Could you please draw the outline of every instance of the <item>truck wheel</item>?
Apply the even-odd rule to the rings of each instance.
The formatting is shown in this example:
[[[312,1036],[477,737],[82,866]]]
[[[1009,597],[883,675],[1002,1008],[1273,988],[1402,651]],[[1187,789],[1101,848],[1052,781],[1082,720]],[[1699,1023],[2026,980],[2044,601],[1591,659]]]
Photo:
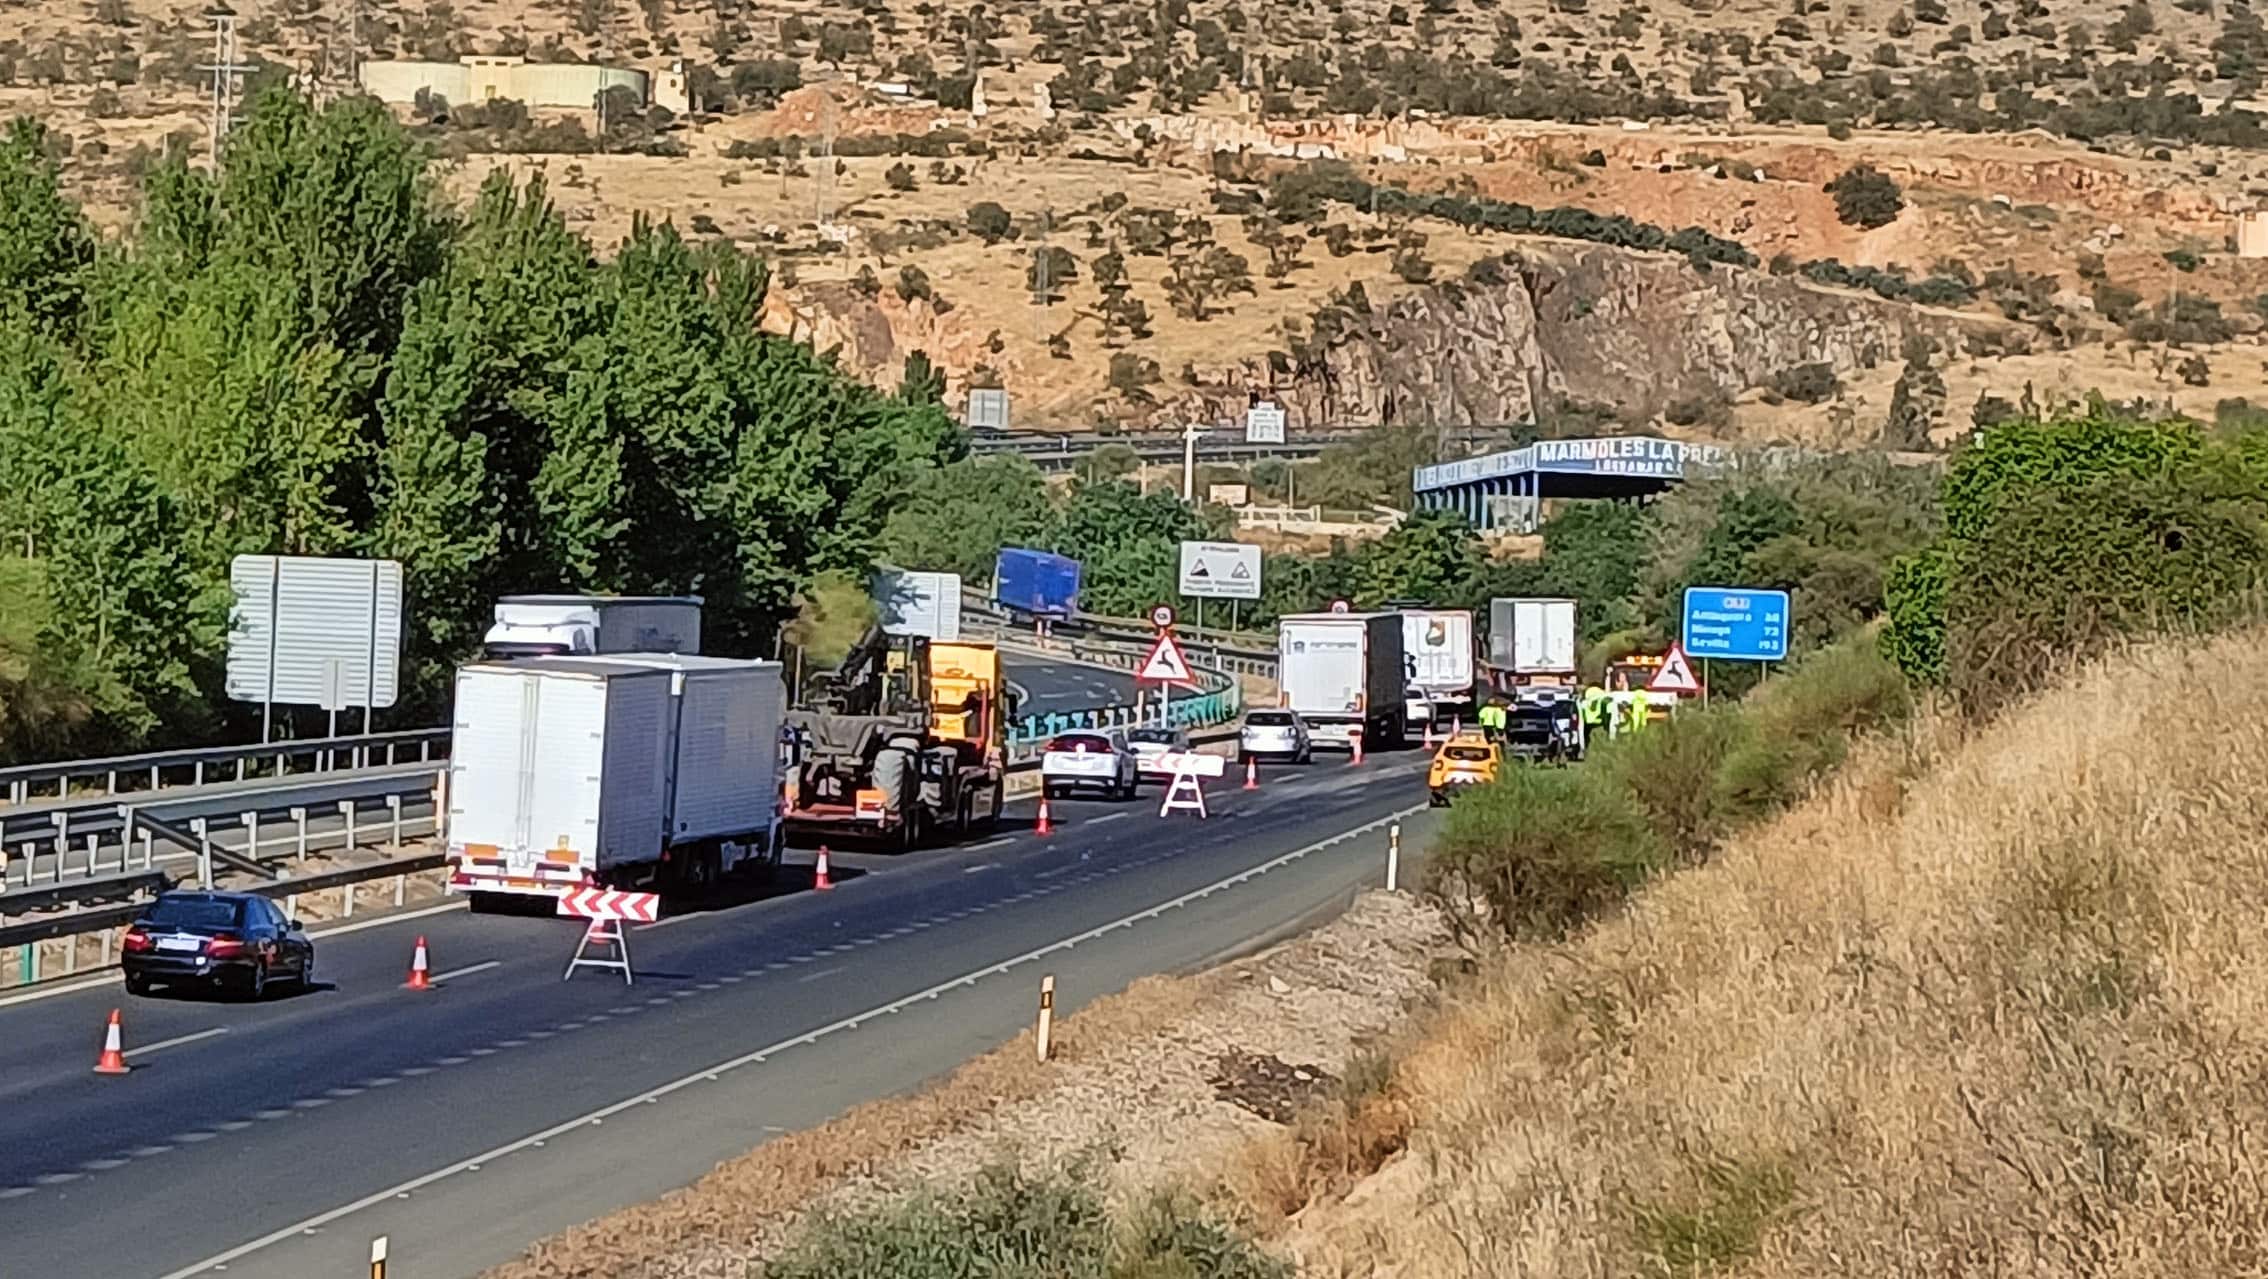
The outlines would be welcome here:
[[[983,824],[985,830],[989,831],[997,827],[1002,812],[1004,797],[1004,782],[995,778],[990,785],[990,798],[988,812]]]

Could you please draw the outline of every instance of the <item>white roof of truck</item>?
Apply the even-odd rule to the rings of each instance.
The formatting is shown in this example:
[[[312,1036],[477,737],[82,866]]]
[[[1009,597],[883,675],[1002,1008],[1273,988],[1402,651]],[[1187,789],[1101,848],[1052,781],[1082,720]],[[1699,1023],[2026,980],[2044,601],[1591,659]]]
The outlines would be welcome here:
[[[510,673],[554,674],[599,679],[604,679],[668,669],[664,667],[636,667],[589,656],[537,655],[464,664],[459,671],[490,671]]]
[[[589,663],[667,670],[691,673],[711,671],[781,670],[781,663],[762,659],[736,659],[705,655],[666,653],[617,653],[593,655],[577,659]]]

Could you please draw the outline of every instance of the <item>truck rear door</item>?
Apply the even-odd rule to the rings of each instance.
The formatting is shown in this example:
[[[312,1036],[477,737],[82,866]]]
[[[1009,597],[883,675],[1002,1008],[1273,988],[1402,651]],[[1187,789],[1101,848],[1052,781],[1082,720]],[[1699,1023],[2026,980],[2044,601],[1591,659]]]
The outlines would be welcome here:
[[[1348,622],[1303,621],[1283,623],[1281,669],[1286,704],[1305,717],[1333,716],[1350,717],[1362,714],[1367,673],[1363,626],[1359,620]]]

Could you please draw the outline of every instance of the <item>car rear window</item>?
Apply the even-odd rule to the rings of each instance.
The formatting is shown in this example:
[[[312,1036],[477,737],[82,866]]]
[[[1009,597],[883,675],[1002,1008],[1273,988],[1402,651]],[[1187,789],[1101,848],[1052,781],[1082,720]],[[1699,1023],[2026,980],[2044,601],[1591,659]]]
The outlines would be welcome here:
[[[145,918],[152,923],[175,927],[232,928],[242,925],[243,903],[229,899],[164,897],[153,904]]]
[[[1108,739],[1095,735],[1067,735],[1055,738],[1050,744],[1049,750],[1059,752],[1109,752],[1112,748]]]
[[[1131,741],[1139,743],[1150,743],[1171,745],[1176,741],[1178,735],[1174,730],[1154,728],[1134,729],[1128,735]]]
[[[1484,762],[1490,758],[1490,752],[1484,747],[1468,747],[1453,746],[1444,749],[1444,754],[1448,759],[1471,762]]]
[[[1250,725],[1262,727],[1290,727],[1294,721],[1292,716],[1287,712],[1257,712],[1248,716],[1247,721]]]

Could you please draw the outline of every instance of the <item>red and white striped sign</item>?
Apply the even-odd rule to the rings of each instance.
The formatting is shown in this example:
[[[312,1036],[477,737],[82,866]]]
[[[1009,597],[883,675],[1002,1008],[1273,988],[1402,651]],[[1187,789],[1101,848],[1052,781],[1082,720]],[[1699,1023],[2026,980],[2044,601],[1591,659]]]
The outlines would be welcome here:
[[[650,923],[656,921],[659,899],[657,894],[586,888],[566,890],[558,899],[558,914],[593,919]]]

